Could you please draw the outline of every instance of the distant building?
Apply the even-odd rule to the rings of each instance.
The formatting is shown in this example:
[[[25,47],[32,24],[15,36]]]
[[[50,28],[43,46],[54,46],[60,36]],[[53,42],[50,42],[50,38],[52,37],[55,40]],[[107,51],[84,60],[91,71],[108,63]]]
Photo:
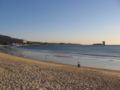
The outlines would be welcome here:
[[[23,44],[27,44],[27,41],[25,40],[23,40]]]
[[[102,43],[104,46],[106,44],[104,40]]]
[[[102,41],[102,43],[96,43],[92,45],[94,45],[101,46],[99,45],[105,46],[106,45],[105,41]]]
[[[18,43],[12,43],[13,46],[20,46],[20,44]]]

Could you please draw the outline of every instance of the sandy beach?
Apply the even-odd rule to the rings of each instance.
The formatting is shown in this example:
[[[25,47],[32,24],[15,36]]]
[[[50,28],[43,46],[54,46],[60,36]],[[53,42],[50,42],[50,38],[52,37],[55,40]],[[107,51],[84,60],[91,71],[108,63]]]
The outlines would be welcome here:
[[[2,53],[0,53],[0,90],[120,90],[120,72],[118,71],[102,70],[98,69],[84,68],[78,68],[74,66],[59,64],[47,62],[40,61],[24,58],[11,55]]]

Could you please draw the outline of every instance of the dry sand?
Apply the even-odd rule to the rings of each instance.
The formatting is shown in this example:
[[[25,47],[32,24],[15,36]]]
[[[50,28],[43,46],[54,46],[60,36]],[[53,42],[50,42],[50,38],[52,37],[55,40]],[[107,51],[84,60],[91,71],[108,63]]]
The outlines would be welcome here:
[[[0,90],[120,90],[120,72],[115,71],[103,70],[94,69],[86,68],[79,68],[72,66],[68,65],[58,64],[47,62],[40,61],[29,59],[24,58],[10,55],[2,53],[0,53]]]

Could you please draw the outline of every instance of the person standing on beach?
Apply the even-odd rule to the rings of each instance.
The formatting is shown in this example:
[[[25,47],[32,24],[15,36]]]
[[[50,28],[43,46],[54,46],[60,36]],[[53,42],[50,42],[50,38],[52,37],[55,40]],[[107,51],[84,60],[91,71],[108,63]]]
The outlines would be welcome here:
[[[81,68],[79,60],[77,65],[78,69],[80,66]]]

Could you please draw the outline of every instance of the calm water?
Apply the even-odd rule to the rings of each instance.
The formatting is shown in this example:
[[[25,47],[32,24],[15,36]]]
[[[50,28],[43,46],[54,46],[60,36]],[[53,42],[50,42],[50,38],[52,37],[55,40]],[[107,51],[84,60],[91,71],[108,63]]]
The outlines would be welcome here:
[[[81,66],[93,67],[107,69],[116,70],[120,70],[120,46],[93,46],[87,45],[83,46],[79,45],[51,45],[47,46],[31,46],[17,47],[18,53],[24,55],[26,57],[32,58],[40,60],[52,61],[54,62],[68,64],[76,65],[78,61],[80,62]]]

